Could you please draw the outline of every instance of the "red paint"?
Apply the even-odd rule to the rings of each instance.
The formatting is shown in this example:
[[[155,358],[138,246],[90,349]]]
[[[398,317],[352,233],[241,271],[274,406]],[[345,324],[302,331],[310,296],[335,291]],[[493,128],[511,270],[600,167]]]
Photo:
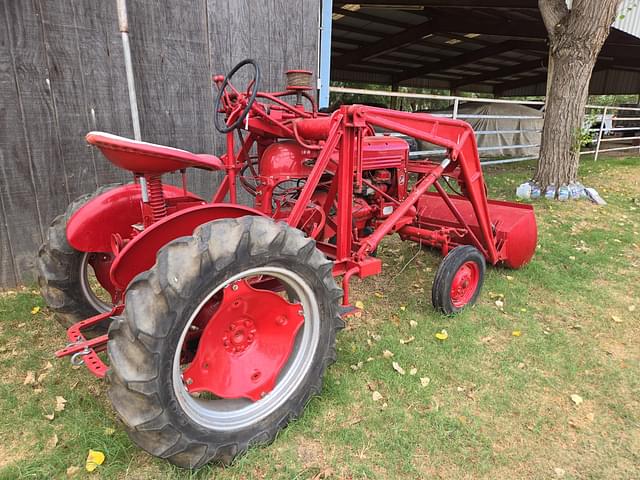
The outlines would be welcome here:
[[[243,124],[243,136],[231,131],[226,136],[227,152],[220,158],[94,132],[87,135],[88,142],[98,147],[112,163],[146,179],[148,200],[143,203],[139,185],[125,186],[102,195],[79,210],[71,219],[66,232],[71,245],[80,251],[114,253],[113,262],[97,264],[99,275],[119,302],[131,279],[154,265],[158,251],[171,240],[191,234],[198,226],[213,220],[250,215],[264,215],[289,224],[316,240],[318,248],[334,261],[334,275],[343,275],[344,299],[348,301],[349,280],[354,274],[362,278],[379,273],[382,262],[370,256],[387,234],[398,233],[402,238],[438,248],[443,255],[456,245],[474,245],[491,264],[502,263],[515,269],[526,264],[536,251],[537,231],[533,209],[526,205],[488,200],[473,130],[464,121],[357,105],[343,106],[330,115],[319,113],[313,97],[303,88],[268,93],[259,90]],[[248,364],[230,362],[220,345],[226,328],[231,328],[230,300],[223,300],[223,305],[208,312],[210,321],[203,323],[208,341],[202,344],[202,352],[216,355],[216,361],[225,361],[223,372],[227,388],[201,366],[191,372],[202,387],[226,396],[242,396],[256,400],[262,392],[269,392],[293,332],[275,338],[278,353],[271,359],[249,356],[254,369],[269,364],[259,388],[251,388],[246,377]],[[218,189],[209,205],[185,190],[163,185],[161,174],[188,168],[200,168],[225,171]],[[271,304],[273,312],[264,312],[265,318],[291,310],[268,291],[239,286],[255,304],[245,307],[258,333],[263,328],[261,304]],[[448,161],[409,160],[407,141],[388,135],[376,136],[373,128],[416,138],[446,149]],[[250,94],[230,86],[235,99],[222,104],[229,121],[233,122],[247,104]],[[465,267],[456,278],[455,302],[466,303],[467,286],[473,283],[473,267]],[[238,187],[255,184],[254,208],[239,205]],[[463,196],[450,194],[438,183],[444,175],[457,181]],[[242,341],[238,343],[246,353],[256,348]],[[225,77],[217,76],[213,78],[219,88]]]
[[[454,307],[461,308],[468,304],[472,298],[478,286],[480,278],[480,274],[478,266],[475,262],[470,261],[463,264],[456,273],[453,279],[450,292],[450,298]]]
[[[111,252],[111,242],[113,234],[118,234],[125,239],[131,237],[135,232],[133,225],[143,223],[141,204],[140,186],[136,184],[129,184],[112,189],[96,197],[76,211],[69,220],[67,224],[67,240],[74,249],[85,252]],[[169,202],[183,200],[187,202],[205,202],[190,192],[185,198],[182,189],[169,185],[163,185],[165,199]]]
[[[171,241],[182,236],[191,235],[198,226],[208,222],[224,218],[236,218],[247,215],[262,215],[258,210],[240,205],[218,204],[207,204],[193,207],[176,212],[155,223],[133,238],[122,250],[114,260],[111,270],[111,280],[119,289],[124,290],[132,279],[139,273],[149,269],[155,264],[157,252],[165,245]]]
[[[197,351],[190,365],[183,373],[183,380],[189,392],[210,392],[222,398],[246,398],[257,401],[273,389],[277,377],[290,355],[297,333],[305,321],[301,304],[291,304],[274,292],[254,288],[242,279],[224,288],[221,300],[216,310],[209,318],[199,340]]]
[[[210,170],[223,170],[224,166],[218,157],[211,155],[199,155],[183,150],[130,139],[102,132],[91,132],[86,135],[87,142],[98,147],[108,160],[118,167],[127,170],[137,173],[160,174],[171,172],[190,167],[204,168]]]

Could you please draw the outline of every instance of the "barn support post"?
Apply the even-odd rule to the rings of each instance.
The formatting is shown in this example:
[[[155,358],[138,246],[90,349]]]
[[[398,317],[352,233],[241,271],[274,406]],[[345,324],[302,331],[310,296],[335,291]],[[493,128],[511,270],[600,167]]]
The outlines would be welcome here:
[[[327,108],[329,105],[330,94],[329,90],[330,84],[331,50],[332,24],[332,18],[333,0],[322,0],[321,9],[320,40],[320,61],[319,94],[319,108]]]

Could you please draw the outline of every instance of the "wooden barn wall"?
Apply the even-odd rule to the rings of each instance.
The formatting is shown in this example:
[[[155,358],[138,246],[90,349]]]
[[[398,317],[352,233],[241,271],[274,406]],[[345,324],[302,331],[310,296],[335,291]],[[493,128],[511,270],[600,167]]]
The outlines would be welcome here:
[[[64,210],[70,201],[107,183],[127,181],[129,176],[111,165],[95,150],[85,145],[84,136],[89,130],[102,130],[126,136],[133,136],[126,83],[121,37],[118,31],[115,0],[0,0],[0,288],[35,280],[36,254],[51,221]],[[213,128],[214,91],[211,81],[212,74],[228,72],[237,62],[248,57],[255,58],[262,69],[262,90],[278,89],[284,85],[284,71],[291,68],[317,69],[318,13],[320,0],[128,0],[131,45],[143,140],[165,144],[198,152],[220,152],[224,140]],[[214,174],[199,171],[189,173],[193,191],[210,196],[218,180]]]

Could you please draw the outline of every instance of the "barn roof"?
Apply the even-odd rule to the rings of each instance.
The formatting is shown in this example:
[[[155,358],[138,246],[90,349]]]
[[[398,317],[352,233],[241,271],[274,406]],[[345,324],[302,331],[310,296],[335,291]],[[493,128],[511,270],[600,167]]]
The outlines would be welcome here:
[[[547,36],[536,0],[363,0],[356,4],[334,0],[332,34],[332,80],[472,91],[502,95],[545,95],[547,53]],[[637,0],[626,0],[595,67],[590,90],[592,94],[640,93],[640,7],[632,8]]]

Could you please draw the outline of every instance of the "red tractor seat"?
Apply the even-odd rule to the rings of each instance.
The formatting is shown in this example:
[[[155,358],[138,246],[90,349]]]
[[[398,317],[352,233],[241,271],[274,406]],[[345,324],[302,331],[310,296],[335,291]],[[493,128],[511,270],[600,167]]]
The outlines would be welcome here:
[[[92,131],[86,135],[87,142],[99,148],[109,161],[121,168],[137,173],[161,174],[191,167],[212,170],[221,170],[225,168],[223,163],[216,155],[202,154],[196,154],[180,149],[130,139],[104,132]]]

